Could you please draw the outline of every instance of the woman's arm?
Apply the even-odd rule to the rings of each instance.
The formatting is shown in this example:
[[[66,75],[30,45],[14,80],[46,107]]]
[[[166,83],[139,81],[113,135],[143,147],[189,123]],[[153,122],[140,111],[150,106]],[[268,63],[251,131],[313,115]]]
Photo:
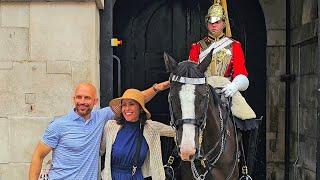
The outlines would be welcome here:
[[[154,84],[153,86],[147,89],[142,92],[144,94],[145,100],[146,103],[150,101],[157,93],[166,89],[169,88],[170,84],[170,82],[169,81],[165,81],[163,82]]]

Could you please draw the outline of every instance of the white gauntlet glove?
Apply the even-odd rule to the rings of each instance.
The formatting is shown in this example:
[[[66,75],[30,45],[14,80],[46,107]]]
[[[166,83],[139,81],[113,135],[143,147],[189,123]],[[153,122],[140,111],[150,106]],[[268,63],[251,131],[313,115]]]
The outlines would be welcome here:
[[[247,89],[249,85],[249,81],[247,77],[241,74],[239,74],[234,78],[232,82],[222,89],[222,93],[223,91],[225,95],[225,97],[231,97],[238,91],[243,91]]]

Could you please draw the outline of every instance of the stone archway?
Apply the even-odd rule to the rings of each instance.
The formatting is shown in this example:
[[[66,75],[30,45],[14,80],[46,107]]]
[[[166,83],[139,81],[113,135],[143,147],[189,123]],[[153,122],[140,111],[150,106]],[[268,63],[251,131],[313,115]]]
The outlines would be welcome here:
[[[113,36],[122,39],[125,44],[121,47],[114,48],[114,54],[120,57],[122,66],[121,92],[127,88],[132,87],[143,89],[155,83],[169,78],[165,72],[162,57],[162,52],[167,51],[177,59],[183,60],[187,58],[190,44],[196,41],[206,34],[206,30],[203,23],[203,20],[211,1],[207,0],[199,1],[199,4],[193,4],[196,2],[189,0],[185,1],[181,0],[172,1],[164,0],[157,1],[143,0],[133,2],[124,0],[113,0]],[[246,54],[247,65],[250,75],[251,85],[245,94],[250,104],[258,114],[265,117],[266,101],[266,79],[265,75],[266,67],[266,58],[265,54],[266,40],[266,33],[264,17],[258,0],[248,2],[246,1],[232,1],[232,4],[229,3],[229,14],[233,21],[233,25],[232,29],[235,38],[241,41]],[[149,105],[149,108],[156,119],[168,123],[169,116],[166,93],[156,97]],[[258,177],[265,177],[265,124],[263,123],[261,129],[259,142],[258,163],[259,161]],[[101,69],[101,74],[105,73],[105,69]]]

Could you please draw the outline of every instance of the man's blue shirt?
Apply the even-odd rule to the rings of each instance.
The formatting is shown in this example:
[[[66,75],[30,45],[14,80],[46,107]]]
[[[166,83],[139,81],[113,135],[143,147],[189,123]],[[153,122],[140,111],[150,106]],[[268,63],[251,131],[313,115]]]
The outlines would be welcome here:
[[[100,143],[104,127],[106,121],[114,118],[114,114],[109,107],[98,110],[93,110],[91,113],[90,119],[86,121],[73,110],[66,115],[51,122],[45,132],[42,139],[43,143],[53,148],[52,157],[52,167],[49,172],[49,179],[52,180],[94,180],[98,179],[98,167]]]

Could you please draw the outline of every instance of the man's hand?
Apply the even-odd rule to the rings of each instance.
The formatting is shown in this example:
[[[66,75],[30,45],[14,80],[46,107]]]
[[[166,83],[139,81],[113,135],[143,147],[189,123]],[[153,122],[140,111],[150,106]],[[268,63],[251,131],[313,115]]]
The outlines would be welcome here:
[[[223,94],[224,92],[225,97],[232,97],[238,90],[238,89],[235,84],[231,83],[229,84],[225,87],[222,89]]]
[[[243,91],[247,89],[249,85],[249,81],[247,77],[241,74],[239,74],[234,78],[232,82],[222,89],[222,93],[223,91],[225,95],[225,97],[231,97],[238,91]]]

